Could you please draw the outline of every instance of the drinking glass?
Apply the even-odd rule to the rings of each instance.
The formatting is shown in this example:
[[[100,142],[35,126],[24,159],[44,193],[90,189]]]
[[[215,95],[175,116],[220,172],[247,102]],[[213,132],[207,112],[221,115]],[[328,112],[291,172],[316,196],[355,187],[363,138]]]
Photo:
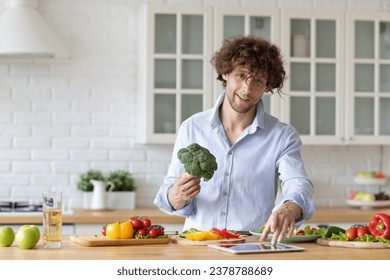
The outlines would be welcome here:
[[[62,192],[43,192],[42,197],[43,195],[43,244],[44,248],[61,248],[62,223]]]

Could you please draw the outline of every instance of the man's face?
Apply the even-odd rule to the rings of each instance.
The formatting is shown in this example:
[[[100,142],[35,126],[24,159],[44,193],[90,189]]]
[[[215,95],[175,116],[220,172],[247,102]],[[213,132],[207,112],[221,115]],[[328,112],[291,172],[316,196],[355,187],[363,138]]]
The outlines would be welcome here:
[[[231,73],[222,75],[222,76],[226,81],[226,94],[230,104],[233,110],[239,113],[245,114],[255,107],[261,99],[263,95],[266,90],[266,84],[267,80],[262,76],[252,77],[249,71],[246,67],[242,66],[236,66]]]

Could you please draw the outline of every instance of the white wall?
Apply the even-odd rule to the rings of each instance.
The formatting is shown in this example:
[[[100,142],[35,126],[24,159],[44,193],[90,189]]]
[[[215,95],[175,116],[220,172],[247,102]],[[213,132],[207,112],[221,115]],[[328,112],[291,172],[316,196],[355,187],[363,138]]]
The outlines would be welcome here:
[[[70,61],[43,62],[15,61],[0,61],[0,199],[40,199],[41,191],[49,189],[63,190],[66,198],[82,198],[75,188],[80,174],[92,168],[107,172],[118,169],[126,169],[133,173],[137,184],[137,207],[148,207],[153,205],[152,201],[162,181],[170,161],[172,145],[140,145],[136,143],[137,85],[137,10],[142,3],[175,4],[239,5],[316,9],[390,11],[390,0],[294,0],[194,0],[190,1],[168,0],[144,1],[130,0],[38,0],[39,11],[72,54]],[[303,152],[307,170],[316,187],[315,198],[318,206],[344,205],[345,187],[351,186],[353,172],[359,169],[379,168],[379,158],[383,157],[384,171],[390,176],[390,148],[374,146],[341,147],[304,147]],[[0,0],[0,9],[4,6],[5,0]]]

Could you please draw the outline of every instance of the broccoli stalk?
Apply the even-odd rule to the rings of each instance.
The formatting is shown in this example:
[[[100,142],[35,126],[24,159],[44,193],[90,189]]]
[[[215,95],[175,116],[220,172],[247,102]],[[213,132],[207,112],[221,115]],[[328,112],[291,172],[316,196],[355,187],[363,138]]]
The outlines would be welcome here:
[[[193,176],[198,176],[203,177],[205,181],[210,180],[214,174],[217,169],[217,164],[216,159],[213,154],[210,153],[209,150],[203,147],[196,143],[194,143],[184,148],[180,149],[177,154],[180,161],[184,166],[185,172]]]

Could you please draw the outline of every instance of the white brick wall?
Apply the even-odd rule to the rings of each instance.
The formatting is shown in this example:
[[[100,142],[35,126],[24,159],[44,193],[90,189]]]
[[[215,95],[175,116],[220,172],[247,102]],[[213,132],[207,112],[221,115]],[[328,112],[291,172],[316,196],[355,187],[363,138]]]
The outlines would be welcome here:
[[[82,197],[76,189],[79,174],[93,168],[107,173],[112,170],[126,169],[132,172],[137,184],[137,207],[151,207],[154,196],[165,175],[171,157],[172,145],[140,145],[136,143],[137,81],[137,9],[142,3],[247,6],[316,9],[390,11],[390,0],[260,0],[143,0],[38,0],[39,11],[72,54],[70,61],[45,62],[15,61],[0,61],[0,199],[39,199],[41,191],[50,189],[63,190],[66,199]],[[357,169],[378,168],[382,156],[384,170],[390,176],[390,147],[382,149],[376,146],[356,147],[304,147],[303,152],[307,170],[316,187],[315,198],[318,206],[344,205],[345,189],[351,185],[352,175]],[[0,0],[1,10],[7,0]]]

